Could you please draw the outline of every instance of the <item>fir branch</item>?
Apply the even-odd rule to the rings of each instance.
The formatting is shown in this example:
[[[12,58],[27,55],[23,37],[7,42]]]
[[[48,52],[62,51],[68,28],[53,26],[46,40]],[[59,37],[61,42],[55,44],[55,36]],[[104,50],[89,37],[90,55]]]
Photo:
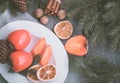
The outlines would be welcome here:
[[[103,17],[106,22],[110,22],[115,19],[120,18],[120,15],[118,14],[120,10],[120,7],[119,2],[115,1],[113,1],[115,2],[112,1],[108,2],[105,6],[106,11],[103,15]]]
[[[16,16],[17,16],[18,12],[18,10],[11,4],[10,0],[3,0],[5,1],[2,0],[3,3],[0,5],[0,10],[1,8],[0,13],[4,13],[4,11],[8,9],[10,11],[11,15]]]
[[[119,34],[117,33],[120,33],[120,26],[116,26],[113,30],[112,28],[108,34],[109,35],[112,37],[117,36],[119,37]]]
[[[72,11],[68,11],[68,13],[67,16],[68,18],[73,19],[74,15],[76,15],[76,13],[78,13],[80,8],[78,7],[73,8]],[[74,12],[73,11],[74,11]]]
[[[9,0],[0,0],[0,6],[6,2],[7,1]]]
[[[107,38],[105,37],[108,35],[105,34],[106,32],[103,26],[102,27],[102,23],[101,25],[95,27],[94,31],[91,36],[90,38],[92,42],[92,44],[94,44],[96,46],[105,45],[106,43]]]
[[[82,57],[75,57],[71,58],[70,63],[71,66],[74,67],[75,71],[77,70],[77,73],[83,74],[87,79],[89,83],[110,83],[113,78],[114,75],[120,74],[119,67],[120,66],[115,66],[117,65],[113,64],[107,60],[103,58],[98,55],[90,55],[92,56]]]
[[[109,38],[108,34],[111,34],[111,38],[116,38],[115,40],[119,40],[119,38],[114,36],[112,37],[112,35],[117,34],[119,35],[120,31],[119,33],[119,27],[118,23],[120,22],[120,4],[119,6],[120,1],[118,0],[112,1],[114,0],[96,0],[98,1],[90,0],[78,0],[75,2],[76,1],[71,1],[75,4],[79,3],[79,5],[73,5],[68,8],[72,8],[68,10],[68,17],[69,19],[78,20],[78,29],[80,26],[82,30],[84,35],[88,38],[90,38],[93,44],[96,45],[104,45],[110,43],[115,45],[112,45],[118,48],[115,50],[120,49],[119,42],[115,44],[115,42],[113,41],[108,40]],[[80,17],[76,19],[75,18],[77,17]],[[114,28],[114,32],[112,32],[113,30]],[[79,16],[78,15],[79,13]],[[102,19],[99,19],[100,18]]]
[[[119,49],[118,48],[118,46],[120,42],[120,35],[119,37],[120,34],[116,34],[116,36],[115,34],[113,38],[112,36],[112,40],[111,47],[115,50]]]
[[[7,8],[9,4],[9,1],[7,0],[0,0],[0,13],[3,13]]]
[[[96,16],[92,17],[93,18],[92,20],[90,16],[88,16],[84,17],[83,23],[83,27],[82,25],[84,32],[84,34],[87,36],[89,36],[89,32],[92,33],[93,32],[97,22],[98,17],[97,13]],[[81,24],[81,22],[78,23]],[[90,22],[90,23],[89,24],[89,22]]]
[[[103,0],[99,0],[93,3],[89,3],[89,1],[87,0],[82,0],[84,1],[80,0],[77,2],[77,0],[74,4],[75,4],[77,5],[73,8],[69,10],[68,11],[67,17],[68,16],[70,18],[81,11],[82,9],[85,10],[85,9],[95,5],[102,1]],[[76,4],[80,3],[79,4],[79,5]],[[86,3],[87,5],[85,5]],[[87,3],[88,3],[89,4],[87,4]],[[73,4],[73,3],[72,3],[72,4]]]
[[[112,28],[109,32],[108,34],[111,38],[112,41],[110,46],[115,50],[120,51],[120,21],[118,21],[118,24],[117,22],[116,27],[112,27]]]
[[[7,8],[8,10],[9,8],[9,11],[12,16],[17,16],[19,12],[20,14],[20,11],[13,5],[9,2],[9,4]]]

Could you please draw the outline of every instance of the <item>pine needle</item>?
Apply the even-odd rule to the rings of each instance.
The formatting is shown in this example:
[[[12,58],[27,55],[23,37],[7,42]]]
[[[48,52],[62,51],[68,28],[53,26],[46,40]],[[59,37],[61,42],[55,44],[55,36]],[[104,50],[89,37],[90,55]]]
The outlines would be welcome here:
[[[79,3],[79,5],[74,6],[76,5],[67,5],[69,10],[68,11],[68,18],[73,20],[78,20],[78,28],[81,27],[81,29],[78,30],[81,30],[82,29],[82,34],[84,35],[91,40],[93,45],[98,45],[96,46],[103,45],[108,45],[108,43],[114,44],[113,46],[117,47],[116,51],[120,47],[119,44],[120,42],[119,42],[115,44],[115,42],[114,41],[110,41],[109,39],[110,35],[112,39],[117,38],[113,35],[117,34],[118,36],[120,33],[119,31],[120,25],[117,24],[120,23],[120,4],[119,6],[120,1],[118,0],[112,1],[114,0],[96,0],[98,1],[92,0],[80,0],[74,1],[69,0],[69,4],[70,4],[70,1],[71,1],[71,4],[73,3],[75,4]],[[119,39],[114,39],[117,40],[116,42],[120,39],[117,37]]]
[[[116,26],[113,30],[112,28],[108,34],[109,35],[112,37],[117,36],[119,36],[118,32],[119,34],[120,32],[120,26]]]
[[[75,7],[75,8],[69,11],[68,12],[67,17],[71,19],[73,19],[74,16],[79,12],[80,8],[79,7]],[[74,11],[74,12],[73,13],[73,11]]]
[[[7,8],[9,4],[9,1],[7,0],[0,0],[0,14],[4,12]]]
[[[86,80],[90,83],[110,83],[111,81],[112,79],[113,81],[113,76],[117,74],[120,74],[119,68],[120,67],[116,66],[107,60],[103,58],[98,55],[90,55],[92,56],[82,57],[75,57],[71,58],[70,63],[71,66],[74,67],[75,70],[74,71],[78,70],[77,71],[76,73],[78,73],[78,72],[83,75],[87,78]],[[76,62],[78,63],[75,63]]]

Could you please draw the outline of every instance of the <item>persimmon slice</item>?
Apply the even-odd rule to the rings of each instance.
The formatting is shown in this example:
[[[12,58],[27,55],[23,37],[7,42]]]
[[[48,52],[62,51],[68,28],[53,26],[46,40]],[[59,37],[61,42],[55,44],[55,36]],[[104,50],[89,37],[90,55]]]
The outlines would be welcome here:
[[[52,47],[50,45],[46,45],[46,49],[45,47],[43,54],[42,52],[41,58],[39,64],[43,66],[48,64],[50,59],[52,55]]]
[[[71,23],[68,21],[62,21],[58,23],[55,25],[54,31],[57,36],[61,39],[67,39],[71,36],[73,31],[73,27]]]
[[[37,55],[41,55],[41,54],[43,51],[46,45],[46,39],[44,38],[40,38],[36,44],[33,48],[32,51],[32,53],[35,57]]]
[[[48,81],[53,80],[56,76],[56,67],[54,65],[50,64],[43,66],[39,69],[38,68],[37,74],[37,78],[42,81]]]

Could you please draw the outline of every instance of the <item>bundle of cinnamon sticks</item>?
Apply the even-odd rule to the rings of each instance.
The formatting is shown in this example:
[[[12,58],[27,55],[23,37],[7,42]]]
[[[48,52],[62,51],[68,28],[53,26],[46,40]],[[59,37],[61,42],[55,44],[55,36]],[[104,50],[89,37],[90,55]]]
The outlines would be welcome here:
[[[60,7],[61,1],[62,0],[49,0],[47,5],[45,9],[45,14],[52,15],[58,14],[57,13]]]

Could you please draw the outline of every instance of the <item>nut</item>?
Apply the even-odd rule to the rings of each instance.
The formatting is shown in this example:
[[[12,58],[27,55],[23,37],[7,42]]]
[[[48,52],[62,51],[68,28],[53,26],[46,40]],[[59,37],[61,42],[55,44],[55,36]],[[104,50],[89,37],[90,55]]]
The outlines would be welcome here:
[[[39,17],[43,16],[43,10],[40,8],[39,8],[35,10],[35,17],[37,18],[41,18]]]
[[[61,20],[65,19],[66,15],[66,11],[62,9],[58,11],[57,15],[60,20]]]
[[[45,25],[46,24],[50,21],[49,20],[47,16],[44,16],[40,18],[40,22]]]

